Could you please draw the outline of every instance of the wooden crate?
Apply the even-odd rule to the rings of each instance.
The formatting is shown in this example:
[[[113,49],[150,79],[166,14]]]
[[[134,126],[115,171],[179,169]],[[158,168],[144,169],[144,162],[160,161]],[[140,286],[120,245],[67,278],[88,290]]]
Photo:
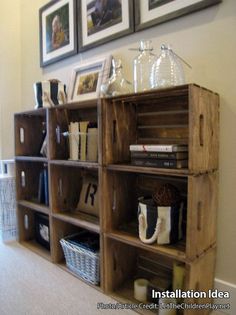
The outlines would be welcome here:
[[[47,111],[48,110],[44,109],[37,110],[26,112],[15,114],[14,118],[15,120],[15,156],[28,156],[41,157],[40,152],[41,147],[44,139],[44,135],[43,130],[47,130],[47,126],[46,117]]]
[[[89,283],[79,277],[69,269],[67,268],[64,255],[60,241],[63,238],[88,229],[80,227],[80,224],[76,224],[76,222],[68,222],[56,216],[56,214],[53,214],[52,221],[52,257],[54,263],[58,264],[58,266],[77,277],[81,280],[90,285],[94,288],[101,290],[102,289],[104,285],[103,270],[103,246],[102,237],[100,236],[100,263],[101,273],[100,278],[101,276],[100,286],[96,286]],[[96,234],[100,235],[99,232]],[[95,232],[97,231],[92,231],[93,232],[97,233]],[[90,229],[88,230],[91,231]]]
[[[98,168],[83,168],[75,166],[77,162],[68,165],[67,162],[64,166],[60,161],[60,165],[58,162],[52,162],[50,165],[50,177],[51,197],[52,211],[56,217],[67,222],[86,228],[92,231],[99,232],[100,230],[99,222],[99,218],[82,212],[83,211],[78,211],[77,207],[79,200],[83,182],[83,178],[87,176],[93,176],[93,178],[97,178],[99,182],[98,172]]]
[[[218,169],[219,124],[219,95],[196,85],[191,84],[163,90],[107,99],[103,100],[103,137],[105,140],[103,147],[103,161],[104,165],[119,163],[130,163],[130,158],[129,145],[134,144],[184,144],[188,145],[189,156],[188,169],[190,173],[201,173]]]
[[[155,265],[152,261],[167,269],[166,278],[171,275],[174,261],[185,265],[186,274],[185,289],[205,290],[213,288],[215,258],[217,197],[218,181],[219,113],[219,95],[194,84],[175,87],[99,100],[94,100],[20,113],[15,115],[15,140],[17,197],[20,240],[24,245],[46,258],[51,259],[68,272],[59,240],[63,237],[85,229],[100,235],[101,281],[100,290],[125,302],[134,302],[132,293],[133,281],[136,276],[151,276],[147,273],[138,274],[137,262],[141,256],[150,262],[150,269]],[[152,193],[164,183],[174,184],[179,190],[186,203],[185,230],[185,238],[176,244],[163,246],[143,244],[139,239],[131,223],[136,220],[138,201],[138,197]],[[173,169],[135,166],[130,164],[129,144],[187,144],[189,153],[188,168],[180,169]],[[68,122],[77,120],[98,122],[98,162],[80,161],[70,161],[67,139],[61,134],[68,129]],[[99,218],[95,219],[90,216],[81,215],[74,212],[78,202],[84,174],[92,174],[98,178],[99,186]],[[38,211],[49,216],[51,236],[51,252],[42,250],[34,239],[34,211]],[[49,206],[37,204],[38,184],[38,176],[46,162],[49,172]],[[42,129],[46,121],[48,157],[42,157],[39,152],[42,140]],[[26,230],[24,226],[25,214],[30,222],[30,229]],[[196,314],[194,310],[185,310],[184,315]],[[201,310],[201,314],[207,315],[209,310]],[[22,186],[22,172],[26,183]],[[24,142],[19,136],[24,131]]]
[[[148,250],[144,250],[138,247],[133,246],[117,240],[112,239],[108,233],[105,237],[104,246],[105,255],[107,258],[105,261],[105,292],[113,297],[123,303],[138,304],[141,303],[134,298],[134,280],[138,278],[144,278],[151,281],[154,276],[156,277],[165,278],[172,281],[173,277],[173,265],[175,260],[159,253],[153,253]],[[213,272],[215,268],[215,250],[214,248],[193,262],[187,262],[183,263],[185,270],[185,277],[184,290],[194,290],[206,292],[213,288],[214,282]],[[202,314],[206,315],[210,313],[210,309],[196,311],[193,309],[186,309],[179,313],[185,315]],[[211,298],[207,297],[206,299],[185,299],[184,303],[189,304],[193,303],[200,304],[205,304],[213,302]],[[154,313],[137,307],[136,311],[142,314],[152,314]],[[153,310],[155,314],[157,311]]]
[[[21,205],[18,205],[18,210],[17,208],[18,216],[19,238],[20,243],[41,256],[46,259],[50,261],[52,260],[51,251],[50,249],[50,251],[38,243],[35,239],[35,214],[41,212],[37,212],[32,209],[26,207]],[[51,219],[49,215],[50,237],[50,248],[52,249],[53,246],[52,241],[52,228]]]
[[[74,106],[66,106],[59,107],[49,111],[48,127],[49,131],[50,138],[49,147],[50,155],[50,159],[67,160],[69,157],[69,142],[68,137],[63,136],[63,133],[68,131],[69,129],[68,127],[70,122],[78,122],[85,121],[94,122],[98,123],[98,111],[96,102],[85,106],[76,107]]]
[[[217,199],[217,190],[218,174],[216,173],[193,176],[173,176],[153,175],[142,173],[137,174],[126,172],[110,171],[104,170],[102,179],[103,191],[103,212],[102,216],[103,230],[117,239],[154,252],[163,253],[175,259],[192,261],[210,248],[216,245],[216,221]],[[169,183],[177,187],[181,194],[181,198],[186,206],[184,208],[185,212],[184,221],[186,228],[184,239],[172,245],[161,246],[156,244],[150,245],[146,245],[139,240],[138,233],[138,221],[137,217],[138,205],[138,198],[142,196],[152,196],[154,192],[160,188],[160,186],[167,183]]]
[[[29,161],[25,160],[27,161],[16,161],[16,186],[17,200],[20,201],[28,201],[37,204],[39,204],[38,200],[39,184],[39,177],[40,173],[44,168],[48,168],[48,164],[43,162],[37,161]]]

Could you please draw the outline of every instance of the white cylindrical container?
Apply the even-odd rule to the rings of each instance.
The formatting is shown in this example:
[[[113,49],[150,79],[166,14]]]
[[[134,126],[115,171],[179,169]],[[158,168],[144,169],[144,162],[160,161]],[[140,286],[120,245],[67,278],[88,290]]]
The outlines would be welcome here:
[[[142,302],[146,302],[147,300],[147,289],[149,282],[148,280],[144,279],[138,279],[134,281],[134,298],[139,301]]]

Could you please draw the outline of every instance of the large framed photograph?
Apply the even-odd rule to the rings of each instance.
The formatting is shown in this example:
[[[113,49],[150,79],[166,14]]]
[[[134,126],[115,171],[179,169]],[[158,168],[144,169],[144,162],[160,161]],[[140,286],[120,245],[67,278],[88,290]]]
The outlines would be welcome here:
[[[58,61],[65,58],[73,55],[77,53],[77,38],[76,15],[76,0],[53,0],[44,6],[39,10],[40,32],[40,66],[43,67],[50,64]]]
[[[137,31],[168,21],[195,11],[203,9],[207,7],[218,3],[223,0],[161,0],[135,0],[135,31]]]
[[[83,62],[77,66],[73,69],[71,78],[69,86],[68,97],[68,102],[77,102],[89,100],[97,98],[100,96],[100,89],[101,85],[108,79],[110,72],[112,56],[110,55],[103,57],[94,59],[87,62]]]
[[[79,0],[78,4],[79,20],[78,30],[79,32],[79,51],[83,51],[96,46],[103,44],[112,40],[134,32],[133,4],[133,0]]]

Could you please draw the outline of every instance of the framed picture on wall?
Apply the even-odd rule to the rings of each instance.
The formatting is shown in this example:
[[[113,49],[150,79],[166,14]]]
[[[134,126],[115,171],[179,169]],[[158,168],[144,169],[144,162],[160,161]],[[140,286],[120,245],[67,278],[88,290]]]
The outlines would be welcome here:
[[[78,9],[79,15],[78,19],[79,23],[78,27],[79,39],[79,51],[83,51],[118,38],[131,33],[134,31],[133,4],[133,0],[78,0]]]
[[[105,57],[93,59],[88,62],[81,62],[81,64],[77,66],[73,69],[69,86],[68,97],[68,102],[77,102],[89,100],[94,99],[99,97],[101,84],[105,82],[109,78],[112,56],[110,55]]]
[[[218,3],[223,0],[187,0],[189,1],[183,0],[135,0],[135,31],[137,31],[168,21],[195,11],[203,9],[207,7]]]
[[[77,53],[77,38],[76,15],[76,0],[53,0],[44,6],[39,10],[40,32],[40,66],[43,67],[50,64],[58,61],[65,58],[73,55]]]

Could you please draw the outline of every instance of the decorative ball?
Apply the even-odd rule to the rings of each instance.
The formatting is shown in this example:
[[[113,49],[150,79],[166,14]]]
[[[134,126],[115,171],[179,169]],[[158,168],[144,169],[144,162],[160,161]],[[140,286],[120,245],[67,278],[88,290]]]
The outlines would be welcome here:
[[[180,193],[179,191],[174,185],[170,184],[166,183],[168,184],[165,184],[157,191],[153,194],[153,199],[159,207],[160,206],[171,206],[177,204],[180,200]]]

